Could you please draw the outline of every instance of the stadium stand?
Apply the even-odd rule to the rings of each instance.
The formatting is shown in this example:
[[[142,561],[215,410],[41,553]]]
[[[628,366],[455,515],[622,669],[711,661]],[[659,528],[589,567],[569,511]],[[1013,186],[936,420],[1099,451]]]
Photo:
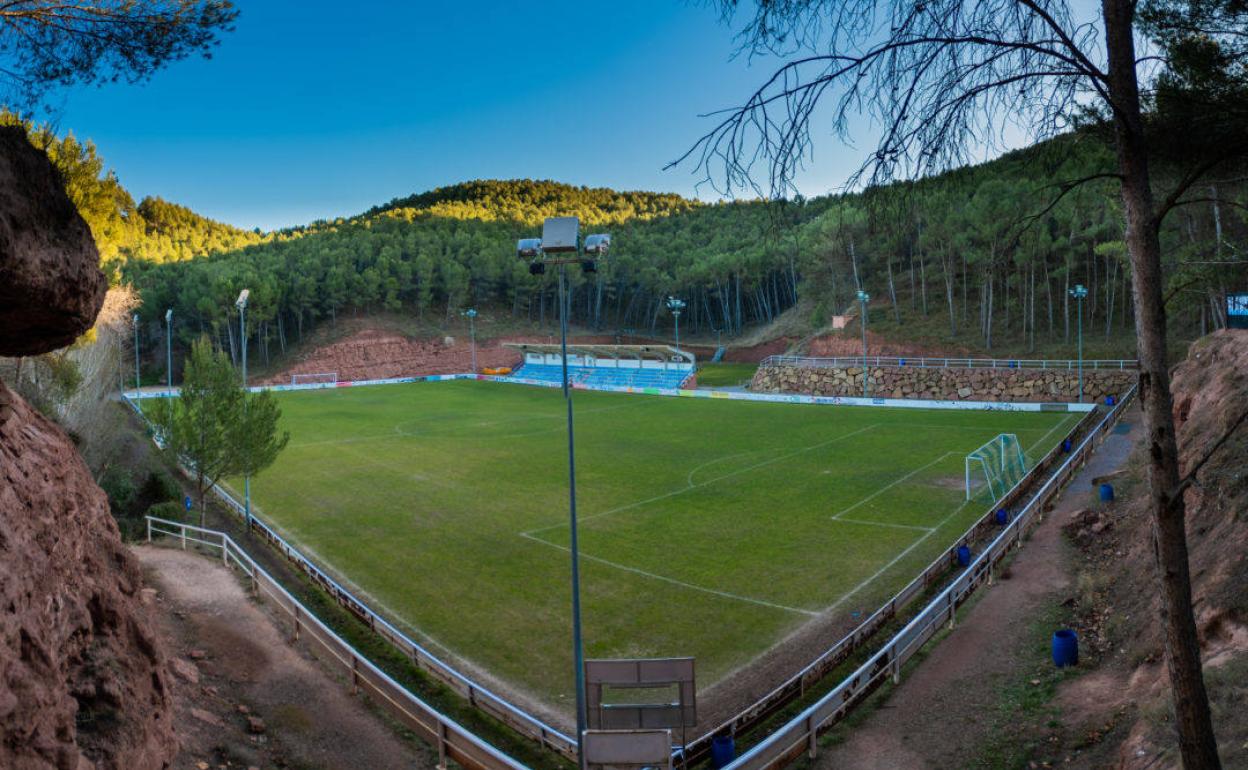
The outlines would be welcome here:
[[[569,357],[568,378],[572,384],[593,387],[680,388],[696,374],[693,354],[665,346],[568,345]],[[524,363],[512,373],[509,379],[545,382],[560,384],[562,376],[562,359],[558,346],[531,343],[506,343],[524,353]]]

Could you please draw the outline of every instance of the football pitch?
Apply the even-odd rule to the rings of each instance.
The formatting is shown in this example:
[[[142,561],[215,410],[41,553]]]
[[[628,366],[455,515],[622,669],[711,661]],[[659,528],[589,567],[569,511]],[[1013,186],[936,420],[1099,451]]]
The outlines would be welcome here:
[[[765,403],[576,391],[574,397],[585,641],[587,657],[696,656],[700,691],[754,660],[800,626],[826,614],[868,613],[912,578],[986,510],[987,498],[964,502],[964,455],[1000,433],[1017,434],[1031,461],[1059,441],[1081,415],[1067,412],[949,411]],[[405,626],[414,639],[452,655],[567,716],[572,708],[565,405],[559,390],[469,380],[277,393],[291,442],[274,466],[252,480],[252,500],[267,521],[299,547]]]

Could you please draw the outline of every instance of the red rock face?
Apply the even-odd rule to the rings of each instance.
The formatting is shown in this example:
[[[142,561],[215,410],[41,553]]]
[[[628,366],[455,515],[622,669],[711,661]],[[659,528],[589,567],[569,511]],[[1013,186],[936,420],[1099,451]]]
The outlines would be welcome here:
[[[122,544],[107,501],[67,436],[0,383],[0,768],[78,770],[167,768],[176,752],[165,660],[140,601],[141,576],[136,562]],[[0,355],[33,355],[65,346],[90,327],[100,309],[106,288],[91,233],[66,195],[48,157],[31,146],[20,128],[0,128]]]
[[[21,356],[43,353],[66,346],[90,328],[103,303],[107,285],[99,266],[99,257],[88,227],[68,198],[57,173],[44,153],[31,145],[20,127],[0,127],[0,355]]]
[[[167,768],[176,752],[166,661],[140,602],[141,575],[136,561],[122,544],[105,497],[65,434],[1,384],[0,399],[8,404],[0,409],[0,768],[81,770],[85,768]]]

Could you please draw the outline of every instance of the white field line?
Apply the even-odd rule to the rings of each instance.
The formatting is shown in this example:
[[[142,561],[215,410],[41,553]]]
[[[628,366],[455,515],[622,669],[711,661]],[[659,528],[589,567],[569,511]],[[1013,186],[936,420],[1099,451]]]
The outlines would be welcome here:
[[[834,602],[823,609],[820,614],[825,614],[834,610],[857,593],[868,586],[929,538],[955,516],[972,501],[965,501],[946,517],[934,528],[924,534],[885,565]]]
[[[774,603],[759,599],[697,585],[625,565],[581,552],[579,557],[620,570],[687,589],[717,596],[723,598],[744,602],[783,611],[814,617],[820,614],[813,611]],[[570,553],[570,548],[541,539],[523,531],[520,536],[534,542]]]
[[[831,517],[834,520],[841,520],[844,515],[863,505],[899,484],[904,482],[919,473],[942,461],[956,452],[946,452],[932,461],[921,466],[888,484]]]
[[[731,477],[739,475],[798,455],[810,451],[822,448],[880,426],[873,424],[851,432],[817,444],[806,447],[695,484],[687,484],[686,487],[587,516],[580,517],[578,521],[583,522],[621,512],[680,495],[695,489],[710,485]],[[563,523],[531,529],[521,533],[526,536],[541,532],[564,527]],[[726,457],[717,458],[717,461],[741,455],[737,454]]]
[[[935,528],[913,525],[907,525],[888,522],[881,522],[839,517],[833,517],[833,520],[838,522],[874,526],[929,532]]]

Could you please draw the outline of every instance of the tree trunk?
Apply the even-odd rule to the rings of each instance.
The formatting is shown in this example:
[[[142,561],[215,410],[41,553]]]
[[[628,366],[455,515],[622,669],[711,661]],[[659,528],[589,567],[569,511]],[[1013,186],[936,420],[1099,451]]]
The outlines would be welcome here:
[[[1182,760],[1187,770],[1221,768],[1203,676],[1196,625],[1193,612],[1185,521],[1185,503],[1180,484],[1179,464],[1166,357],[1166,320],[1162,289],[1159,226],[1151,189],[1136,71],[1137,62],[1133,36],[1134,0],[1102,0],[1109,68],[1109,89],[1113,100],[1115,140],[1124,208],[1126,248],[1131,261],[1139,358],[1139,399],[1144,415],[1149,445],[1149,482],[1153,520],[1154,551],[1162,598],[1161,611],[1166,643],[1166,657]]]

